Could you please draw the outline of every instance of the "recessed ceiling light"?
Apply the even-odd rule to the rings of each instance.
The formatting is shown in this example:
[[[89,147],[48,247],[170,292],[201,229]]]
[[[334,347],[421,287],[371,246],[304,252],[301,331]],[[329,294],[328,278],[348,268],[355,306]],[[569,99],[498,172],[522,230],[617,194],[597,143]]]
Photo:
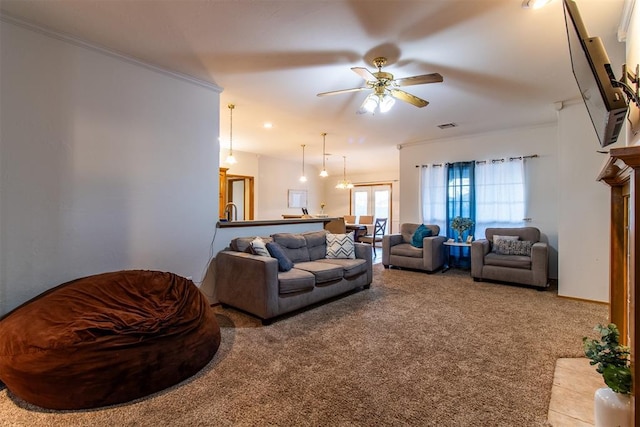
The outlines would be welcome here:
[[[263,126],[264,128],[269,129],[273,127],[273,124],[269,122],[265,122]]]
[[[525,8],[538,9],[543,7],[550,3],[550,2],[554,0],[523,0],[522,4],[522,8]]]
[[[441,129],[445,129],[457,127],[457,124],[456,124],[452,122],[451,123],[447,123],[438,125],[437,127],[439,127]]]

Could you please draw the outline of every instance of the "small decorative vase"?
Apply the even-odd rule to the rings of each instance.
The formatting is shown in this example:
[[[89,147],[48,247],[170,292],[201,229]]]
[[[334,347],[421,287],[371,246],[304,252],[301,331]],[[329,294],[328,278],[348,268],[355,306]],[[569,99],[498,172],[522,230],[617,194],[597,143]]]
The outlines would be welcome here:
[[[614,392],[611,388],[607,387],[597,389],[594,396],[594,415],[595,427],[608,427],[612,426],[627,427],[632,427],[632,408],[631,395]]]

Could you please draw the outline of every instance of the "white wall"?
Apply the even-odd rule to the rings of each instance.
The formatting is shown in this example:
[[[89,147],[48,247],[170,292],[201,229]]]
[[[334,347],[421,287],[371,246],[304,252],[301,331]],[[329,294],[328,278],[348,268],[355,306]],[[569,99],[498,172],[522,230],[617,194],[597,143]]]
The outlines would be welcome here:
[[[78,277],[122,269],[154,269],[173,272],[200,281],[206,269],[217,213],[219,89],[179,78],[72,42],[50,37],[7,22],[1,22],[1,120],[0,172],[2,179],[0,198],[0,315],[51,287]]]
[[[600,146],[586,109],[582,102],[565,105],[559,114],[558,141],[558,168],[559,186],[558,231],[560,236],[559,275],[559,295],[609,302],[609,229],[610,217],[609,186],[595,180],[607,159],[607,155],[598,153]]]
[[[464,137],[436,140],[405,146],[400,151],[400,180],[402,184],[400,191],[400,223],[409,222],[420,222],[419,187],[419,177],[420,169],[415,165],[502,158],[506,157],[536,154],[540,157],[527,160],[526,167],[528,182],[529,205],[527,216],[533,220],[526,225],[538,227],[551,247],[550,270],[550,277],[554,278],[558,277],[557,253],[558,243],[557,210],[559,192],[558,179],[556,135],[557,129],[554,123],[531,128],[513,129]]]
[[[632,72],[636,72],[636,67],[640,62],[640,3],[636,3],[631,14],[626,36],[626,63]],[[627,145],[636,145],[640,144],[640,109],[632,102],[630,105],[630,116],[634,122],[633,131],[631,126],[627,126]],[[631,0],[626,1],[632,4]]]

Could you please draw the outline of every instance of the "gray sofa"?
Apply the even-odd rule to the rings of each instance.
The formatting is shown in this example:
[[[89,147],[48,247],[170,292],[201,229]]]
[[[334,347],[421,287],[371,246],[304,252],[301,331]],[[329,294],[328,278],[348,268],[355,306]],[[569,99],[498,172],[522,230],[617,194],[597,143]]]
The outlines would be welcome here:
[[[405,223],[401,225],[400,233],[385,235],[382,242],[383,250],[382,264],[386,269],[390,266],[407,268],[421,270],[428,272],[433,272],[441,268],[445,262],[445,252],[443,243],[447,240],[445,236],[439,236],[440,229],[438,225],[424,225],[432,231],[432,236],[423,238],[423,248],[419,248],[415,247],[411,244],[413,235],[420,224]]]
[[[548,244],[540,241],[540,230],[534,227],[521,227],[519,228],[487,228],[485,232],[486,239],[480,239],[472,242],[471,251],[471,275],[476,282],[487,279],[491,280],[521,284],[544,288],[548,287]],[[532,242],[530,256],[505,254],[493,252],[494,235],[507,236],[517,236],[518,240]]]
[[[215,260],[215,283],[218,300],[224,305],[228,305],[259,317],[264,324],[268,324],[276,317],[358,288],[369,288],[373,277],[371,245],[354,243],[356,259],[326,259],[326,230],[310,232],[298,233],[278,233],[271,236],[261,238],[266,242],[273,241],[278,243],[295,266],[290,270],[284,272],[278,270],[278,261],[274,258],[248,253],[248,248],[254,237],[244,237],[233,239],[229,248],[218,253]]]

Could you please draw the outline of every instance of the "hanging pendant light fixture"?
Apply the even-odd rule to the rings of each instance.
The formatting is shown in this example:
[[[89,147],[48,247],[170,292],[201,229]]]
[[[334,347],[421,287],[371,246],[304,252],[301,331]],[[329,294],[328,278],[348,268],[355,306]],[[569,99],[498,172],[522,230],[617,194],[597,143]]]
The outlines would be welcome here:
[[[325,149],[326,147],[326,143],[325,138],[327,134],[325,132],[321,134],[323,138],[323,165],[321,173],[320,171],[320,176],[322,177],[326,177],[328,176],[328,172],[326,170],[326,162],[325,164],[326,157],[326,153]]]
[[[301,145],[302,149],[302,174],[300,178],[299,177],[300,182],[306,182],[307,180],[305,173],[305,159],[304,155],[305,151],[305,144],[303,144]]]
[[[348,180],[346,178],[346,156],[343,156],[344,165],[343,168],[343,180],[339,181],[335,188],[338,189],[351,189],[354,187],[352,183]]]
[[[227,158],[226,159],[226,163],[229,164],[236,164],[237,162],[233,154],[232,139],[232,132],[233,122],[232,118],[233,114],[233,110],[236,106],[233,104],[228,104],[228,106],[230,113],[230,128],[229,149],[229,154]]]

